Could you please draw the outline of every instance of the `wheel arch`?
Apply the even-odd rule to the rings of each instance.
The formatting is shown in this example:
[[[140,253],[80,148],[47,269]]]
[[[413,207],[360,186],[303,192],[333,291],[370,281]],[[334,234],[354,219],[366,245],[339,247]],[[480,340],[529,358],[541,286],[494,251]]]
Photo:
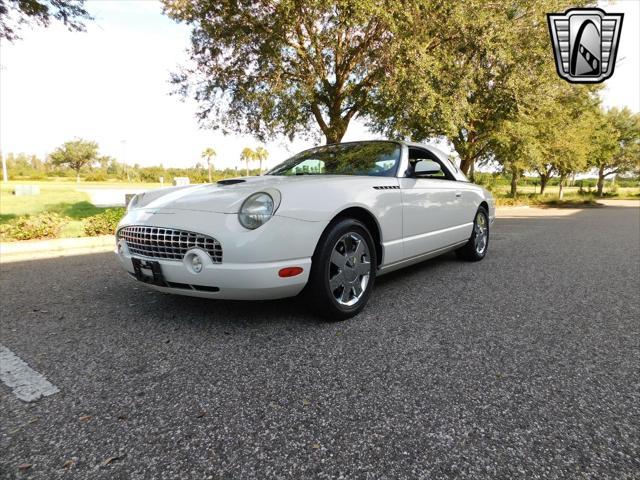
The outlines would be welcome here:
[[[369,231],[373,239],[376,252],[376,262],[378,268],[382,263],[383,253],[382,236],[380,227],[378,222],[374,215],[368,210],[362,207],[353,206],[344,209],[337,213],[326,226],[321,235],[317,243],[314,253],[314,257],[320,244],[327,234],[331,227],[341,220],[349,218],[357,220],[363,223]]]

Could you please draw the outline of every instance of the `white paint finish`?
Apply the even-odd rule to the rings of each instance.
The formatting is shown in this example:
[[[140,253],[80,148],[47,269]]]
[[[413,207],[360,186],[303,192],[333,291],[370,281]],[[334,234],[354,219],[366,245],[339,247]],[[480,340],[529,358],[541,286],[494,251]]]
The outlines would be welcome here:
[[[400,178],[403,208],[403,222],[404,258],[410,258],[462,240],[464,236],[457,238],[455,234],[464,235],[465,231],[455,228],[467,222],[466,211],[461,198],[455,195],[460,191],[459,182],[442,179],[410,178]]]
[[[0,345],[0,380],[6,385],[13,390],[13,393],[21,400],[27,402],[33,402],[44,396],[49,396],[59,392],[59,389],[48,381],[45,377],[33,369],[10,350],[2,345]]]
[[[326,222],[311,222],[285,217],[277,214],[262,226],[254,230],[248,230],[240,225],[237,215],[199,211],[181,211],[161,210],[156,213],[135,210],[126,215],[119,227],[130,225],[150,225],[163,228],[170,228],[201,233],[215,238],[221,243],[223,250],[223,265],[230,264],[237,265],[264,264],[311,257],[318,239],[326,225]],[[178,263],[172,260],[172,264]]]
[[[307,282],[311,267],[311,258],[301,258],[267,263],[229,263],[215,264],[209,260],[203,261],[203,270],[199,273],[195,273],[188,268],[185,261],[179,261],[156,259],[160,264],[164,279],[170,282],[190,285],[218,287],[220,290],[216,292],[208,292],[196,290],[158,287],[149,285],[159,290],[190,296],[221,299],[248,300],[263,300],[289,297],[297,295],[303,289]],[[132,255],[126,250],[121,254],[116,254],[123,266],[130,274],[134,274]],[[304,271],[297,276],[282,278],[277,274],[281,269],[287,267],[301,267]]]

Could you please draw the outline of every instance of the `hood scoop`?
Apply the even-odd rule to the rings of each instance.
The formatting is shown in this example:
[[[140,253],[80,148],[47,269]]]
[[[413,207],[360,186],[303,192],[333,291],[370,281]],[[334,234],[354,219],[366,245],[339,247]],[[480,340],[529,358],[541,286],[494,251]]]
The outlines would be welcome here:
[[[232,185],[246,182],[246,180],[240,179],[229,179],[225,180],[220,180],[216,182],[219,185],[223,186],[228,185]]]

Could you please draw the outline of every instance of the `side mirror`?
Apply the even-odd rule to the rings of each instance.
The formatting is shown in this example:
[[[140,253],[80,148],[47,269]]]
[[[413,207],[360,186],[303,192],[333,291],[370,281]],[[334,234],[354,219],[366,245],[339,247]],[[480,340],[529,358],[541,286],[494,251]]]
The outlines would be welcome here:
[[[425,176],[435,174],[441,172],[441,168],[440,164],[432,160],[420,160],[415,164],[414,171],[414,175],[417,177]]]

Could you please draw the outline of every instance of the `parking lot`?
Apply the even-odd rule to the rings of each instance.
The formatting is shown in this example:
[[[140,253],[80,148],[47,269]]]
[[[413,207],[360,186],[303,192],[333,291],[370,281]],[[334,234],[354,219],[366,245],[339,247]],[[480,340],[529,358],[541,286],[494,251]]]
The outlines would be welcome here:
[[[327,323],[314,317],[300,300],[251,303],[212,301],[159,294],[131,281],[110,253],[3,264],[0,284],[2,303],[0,341],[61,391],[27,404],[0,383],[0,478],[347,478],[553,478],[640,479],[640,208],[589,208],[570,215],[499,219],[493,227],[489,253],[482,263],[464,263],[449,255],[380,278],[368,307],[360,316],[342,323]]]

